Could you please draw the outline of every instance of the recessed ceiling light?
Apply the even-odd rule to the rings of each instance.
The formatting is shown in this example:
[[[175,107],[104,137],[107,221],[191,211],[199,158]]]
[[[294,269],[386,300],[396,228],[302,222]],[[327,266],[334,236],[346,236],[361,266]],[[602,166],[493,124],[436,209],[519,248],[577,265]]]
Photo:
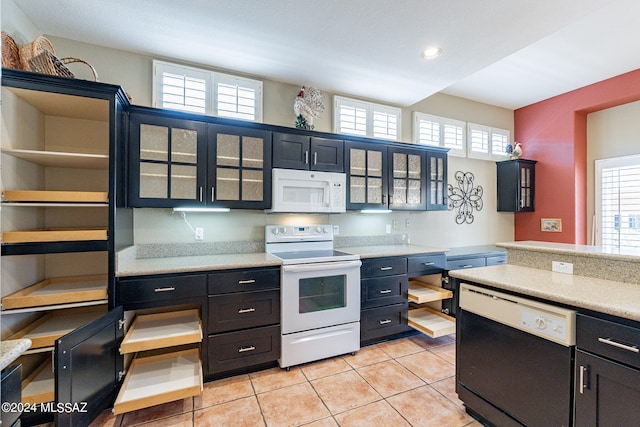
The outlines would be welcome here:
[[[422,51],[421,55],[423,59],[428,60],[434,59],[440,56],[442,52],[442,48],[435,46],[437,47],[432,47],[428,48],[423,51]]]

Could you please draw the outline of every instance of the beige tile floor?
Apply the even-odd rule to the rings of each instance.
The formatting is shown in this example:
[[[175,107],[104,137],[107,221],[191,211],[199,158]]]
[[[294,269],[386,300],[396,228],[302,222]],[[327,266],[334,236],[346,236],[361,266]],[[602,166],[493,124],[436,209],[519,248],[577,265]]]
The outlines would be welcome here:
[[[214,426],[221,427],[244,426],[307,426],[311,427],[348,426],[378,426],[481,427],[465,411],[454,390],[455,360],[455,341],[451,336],[432,340],[422,334],[361,348],[356,355],[346,355],[293,367],[288,371],[276,368],[205,383],[203,395],[116,416],[105,410],[91,427],[154,426]]]

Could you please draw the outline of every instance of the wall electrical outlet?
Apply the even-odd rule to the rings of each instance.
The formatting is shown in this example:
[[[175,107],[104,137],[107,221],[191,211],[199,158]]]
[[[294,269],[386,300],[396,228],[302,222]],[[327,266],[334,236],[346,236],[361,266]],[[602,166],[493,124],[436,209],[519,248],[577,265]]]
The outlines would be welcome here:
[[[394,230],[398,230],[399,228],[399,223],[398,219],[393,219],[392,222],[392,227]]]
[[[391,224],[386,224],[386,233],[389,234],[391,233],[391,226],[392,228]]]
[[[333,235],[339,235],[340,233],[339,225],[333,225]]]
[[[563,273],[568,274],[573,274],[573,263],[560,262],[556,261],[552,261],[552,271],[555,272]]]
[[[202,228],[195,228],[195,240],[204,240],[204,229]]]

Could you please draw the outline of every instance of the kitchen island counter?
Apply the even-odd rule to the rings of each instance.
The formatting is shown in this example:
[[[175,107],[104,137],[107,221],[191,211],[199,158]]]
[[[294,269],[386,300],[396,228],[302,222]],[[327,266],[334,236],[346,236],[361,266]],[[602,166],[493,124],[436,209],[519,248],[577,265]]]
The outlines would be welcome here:
[[[529,296],[578,308],[586,309],[636,321],[640,321],[640,285],[636,284],[583,276],[560,273],[534,268],[512,265],[501,265],[463,270],[456,270],[449,273],[453,277]]]

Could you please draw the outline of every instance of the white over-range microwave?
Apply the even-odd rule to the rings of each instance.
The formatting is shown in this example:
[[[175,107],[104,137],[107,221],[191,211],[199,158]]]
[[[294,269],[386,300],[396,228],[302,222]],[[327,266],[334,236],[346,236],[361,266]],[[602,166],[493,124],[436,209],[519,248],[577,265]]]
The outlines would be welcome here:
[[[333,172],[311,171],[273,168],[272,173],[272,206],[269,212],[295,213],[341,213],[346,211],[346,174]]]

